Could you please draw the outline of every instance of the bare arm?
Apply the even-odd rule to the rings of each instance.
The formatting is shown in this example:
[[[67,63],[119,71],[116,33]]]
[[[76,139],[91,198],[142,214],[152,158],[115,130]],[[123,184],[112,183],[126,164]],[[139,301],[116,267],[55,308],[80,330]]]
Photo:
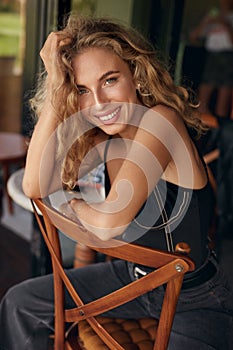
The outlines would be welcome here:
[[[50,144],[50,152],[47,152],[47,156],[42,159],[43,155],[43,151],[49,139],[52,141],[51,136],[56,128],[56,122],[52,118],[41,117],[38,122],[34,130],[32,138],[29,146],[26,163],[24,176],[23,181],[23,189],[25,193],[28,197],[33,198],[43,197],[47,191],[53,192],[53,188],[49,187],[52,182],[55,189],[58,187],[58,180],[56,185],[54,179],[54,175],[58,173],[54,169],[55,162],[53,149],[55,149],[55,138]],[[41,177],[42,173],[45,176]],[[40,181],[44,182],[41,185]]]
[[[46,89],[46,97],[42,106],[39,110],[38,121],[35,127],[30,143],[26,162],[25,173],[23,181],[23,187],[25,194],[29,197],[34,198],[43,197],[57,190],[62,187],[61,174],[61,164],[73,142],[77,139],[79,130],[71,123],[61,123],[63,117],[57,114],[65,107],[61,104],[64,99],[62,93],[59,89],[64,80],[64,67],[61,67],[58,52],[61,46],[65,44],[67,40],[62,32],[53,32],[48,37],[40,53],[42,59],[47,72]],[[57,128],[68,124],[66,134],[62,150],[58,151],[62,158],[58,161],[56,155],[57,148],[61,146],[61,142],[57,137]],[[96,162],[92,161],[92,166],[96,166],[101,161],[100,157]],[[98,135],[97,142],[100,142]],[[69,133],[69,137],[67,138],[67,132]],[[85,171],[88,171],[85,166]]]
[[[189,184],[184,182],[192,178],[186,174],[190,172],[190,163],[187,167],[185,156],[183,141],[172,124],[161,117],[161,123],[156,121],[151,123],[150,115],[148,118],[143,117],[144,124],[137,132],[133,140],[129,141],[129,146],[127,152],[127,156],[121,156],[117,152],[119,145],[115,149],[116,154],[112,154],[112,160],[108,162],[109,173],[115,173],[111,178],[111,189],[105,201],[94,205],[89,205],[83,201],[79,200],[71,200],[71,206],[84,226],[98,236],[101,240],[107,240],[122,233],[134,218],[163,174],[168,169],[173,167],[172,171],[174,178],[172,179],[174,183],[181,181],[185,186],[192,187],[191,180]],[[178,168],[182,168],[179,175],[179,170],[172,166],[174,158]],[[187,158],[189,158],[189,152],[187,152]],[[113,168],[118,169],[114,172]]]
[[[40,175],[44,172],[44,182],[42,185],[44,191],[48,190],[50,183],[53,183],[56,188],[58,184],[54,180],[54,174],[56,173],[54,170],[55,163],[54,162],[55,138],[51,139],[51,137],[56,129],[58,124],[58,117],[52,103],[53,90],[57,86],[62,74],[61,70],[58,63],[57,55],[57,51],[60,44],[60,38],[58,33],[51,33],[48,37],[40,53],[42,59],[44,63],[47,74],[47,95],[42,109],[40,112],[39,118],[34,130],[30,143],[27,156],[25,171],[23,182],[23,190],[28,197],[35,198],[45,195],[41,191],[41,182]],[[43,159],[43,153],[50,139],[50,150],[47,154],[46,159]],[[59,96],[55,102],[59,105]]]

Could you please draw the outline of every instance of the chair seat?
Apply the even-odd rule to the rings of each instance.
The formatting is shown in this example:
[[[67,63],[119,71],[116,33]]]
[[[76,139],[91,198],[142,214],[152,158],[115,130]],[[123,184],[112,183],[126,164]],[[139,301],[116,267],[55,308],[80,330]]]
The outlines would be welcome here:
[[[153,350],[153,346],[155,338],[156,331],[155,331],[158,325],[158,320],[151,318],[144,318],[136,320],[121,319],[117,318],[99,317],[95,317],[98,321],[109,333],[115,340],[117,340],[122,347],[127,350]],[[86,320],[79,322],[78,327],[78,331],[81,344],[84,350],[110,350],[105,344],[96,334]]]

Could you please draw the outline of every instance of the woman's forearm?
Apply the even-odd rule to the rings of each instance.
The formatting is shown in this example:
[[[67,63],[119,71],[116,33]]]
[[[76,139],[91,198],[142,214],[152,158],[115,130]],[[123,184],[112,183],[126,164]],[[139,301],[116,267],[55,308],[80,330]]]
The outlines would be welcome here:
[[[60,105],[62,100],[59,95],[59,93],[54,93],[60,85],[64,75],[58,59],[58,51],[61,40],[59,33],[51,33],[48,37],[40,53],[45,68],[47,73],[46,86],[46,98],[39,110],[39,118],[34,130],[31,141],[29,146],[23,182],[23,190],[28,197],[34,198],[43,197],[57,188],[60,181],[60,172],[55,161],[56,141],[55,131],[58,125],[58,114],[61,110]]]
[[[55,170],[55,152],[56,142],[55,131],[58,123],[56,113],[48,96],[34,130],[29,146],[26,162],[24,178],[23,179],[23,190],[28,197],[33,198],[43,197],[54,189],[58,187],[58,181],[55,181],[56,176],[58,179],[58,174]],[[50,188],[52,184],[53,188]]]

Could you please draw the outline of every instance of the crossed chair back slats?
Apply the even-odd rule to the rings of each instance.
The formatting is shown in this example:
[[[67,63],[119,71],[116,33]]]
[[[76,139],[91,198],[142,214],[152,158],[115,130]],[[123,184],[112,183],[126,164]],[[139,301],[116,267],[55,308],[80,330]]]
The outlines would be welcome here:
[[[73,349],[82,349],[89,350],[78,343],[78,337],[73,336],[77,324],[79,324],[79,329],[82,329],[81,325],[87,324],[105,345],[100,349],[122,350],[126,349],[110,333],[100,322],[107,319],[100,317],[102,313],[128,302],[153,289],[166,284],[166,288],[163,303],[159,320],[155,322],[155,341],[154,346],[147,349],[160,350],[166,350],[168,344],[176,307],[180,292],[184,275],[189,271],[193,271],[195,267],[193,262],[188,256],[178,253],[170,253],[136,245],[132,243],[122,244],[122,242],[113,239],[106,242],[102,241],[79,225],[77,222],[70,219],[51,207],[49,203],[41,199],[37,199],[32,202],[36,218],[45,241],[51,255],[53,268],[54,282],[55,318],[54,350]],[[58,230],[81,243],[86,245],[98,252],[117,258],[144,265],[154,268],[155,270],[139,279],[134,281],[122,288],[87,304],[84,304],[66,274],[62,266],[61,254]],[[64,286],[65,286],[76,304],[75,308],[66,311],[64,304]],[[72,324],[69,331],[65,332],[65,323],[68,322]],[[38,215],[38,208],[42,215]],[[92,344],[91,350],[95,350]],[[178,248],[182,248],[181,244]]]

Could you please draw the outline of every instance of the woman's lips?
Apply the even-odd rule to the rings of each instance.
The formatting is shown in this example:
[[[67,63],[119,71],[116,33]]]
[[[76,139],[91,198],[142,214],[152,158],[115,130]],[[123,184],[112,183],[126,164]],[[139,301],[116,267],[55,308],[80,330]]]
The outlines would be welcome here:
[[[104,124],[111,124],[115,123],[118,118],[119,118],[120,114],[121,107],[117,107],[117,108],[110,112],[99,114],[94,116],[96,117]]]

